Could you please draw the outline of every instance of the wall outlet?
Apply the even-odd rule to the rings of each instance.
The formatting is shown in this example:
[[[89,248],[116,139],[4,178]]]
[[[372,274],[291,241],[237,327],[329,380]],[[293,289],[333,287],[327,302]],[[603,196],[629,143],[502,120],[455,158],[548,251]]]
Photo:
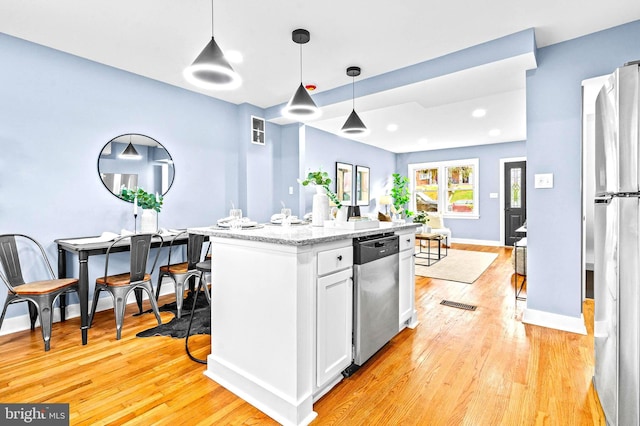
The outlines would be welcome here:
[[[497,199],[498,197],[498,193],[492,192],[494,193],[490,193],[489,196],[489,198],[493,199]]]
[[[293,195],[293,186],[290,186],[289,189],[289,195]]]
[[[546,174],[535,174],[534,177],[535,177],[534,186],[536,188],[553,188],[553,175],[552,173],[548,173]]]

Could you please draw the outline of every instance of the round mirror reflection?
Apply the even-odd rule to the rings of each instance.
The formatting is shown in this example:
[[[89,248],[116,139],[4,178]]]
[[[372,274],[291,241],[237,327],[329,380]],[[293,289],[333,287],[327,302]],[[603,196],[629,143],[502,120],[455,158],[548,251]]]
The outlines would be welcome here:
[[[170,188],[174,179],[174,166],[172,158],[164,146],[152,138],[141,134],[124,134],[113,139],[104,146],[98,158],[98,169],[101,180],[107,189],[113,194],[119,198],[123,187],[134,190],[139,187],[151,194],[159,194],[164,196]]]

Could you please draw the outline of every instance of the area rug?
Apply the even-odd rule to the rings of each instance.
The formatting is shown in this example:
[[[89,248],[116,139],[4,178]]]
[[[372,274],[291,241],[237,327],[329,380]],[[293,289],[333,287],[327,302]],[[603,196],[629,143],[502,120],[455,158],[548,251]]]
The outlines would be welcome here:
[[[430,266],[422,266],[417,263],[426,263],[425,259],[416,258],[415,274],[421,276],[470,284],[477,280],[498,256],[496,253],[491,253],[463,250],[449,249],[447,256]],[[432,247],[432,253],[437,250]]]
[[[193,305],[193,297],[191,291],[184,300],[181,319],[174,317],[171,321],[143,331],[136,334],[137,337],[170,336],[176,338],[186,338],[191,309]],[[197,299],[190,335],[199,334],[211,334],[211,311],[208,303],[203,293],[200,293]],[[166,304],[159,308],[160,311],[168,311],[176,315],[177,311],[175,302]]]

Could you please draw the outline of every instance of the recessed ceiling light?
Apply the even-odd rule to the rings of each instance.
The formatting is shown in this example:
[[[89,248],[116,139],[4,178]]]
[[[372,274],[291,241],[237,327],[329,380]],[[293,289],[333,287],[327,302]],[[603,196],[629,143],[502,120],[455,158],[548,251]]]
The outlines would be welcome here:
[[[225,51],[224,57],[231,63],[233,63],[238,64],[243,62],[243,56],[239,51],[231,50],[226,52]]]
[[[501,133],[500,129],[493,129],[489,131],[489,136],[496,137],[494,136],[499,136]]]
[[[393,123],[388,125],[387,124],[386,130],[390,132],[394,132],[398,130],[398,125]]]
[[[475,109],[472,113],[472,116],[476,118],[484,117],[485,116],[487,112],[486,109],[478,108],[479,109]]]

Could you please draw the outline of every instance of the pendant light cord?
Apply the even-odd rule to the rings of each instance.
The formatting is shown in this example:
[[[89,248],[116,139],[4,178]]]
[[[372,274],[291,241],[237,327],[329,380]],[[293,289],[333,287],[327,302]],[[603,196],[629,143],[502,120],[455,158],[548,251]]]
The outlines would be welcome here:
[[[302,84],[303,82],[303,70],[302,72],[303,63],[302,54],[303,56],[302,48],[302,44],[300,44],[300,79]]]
[[[213,0],[211,0],[211,20],[212,34],[212,38],[214,38],[214,13]]]
[[[355,110],[355,76],[353,76],[352,81],[352,109]]]

